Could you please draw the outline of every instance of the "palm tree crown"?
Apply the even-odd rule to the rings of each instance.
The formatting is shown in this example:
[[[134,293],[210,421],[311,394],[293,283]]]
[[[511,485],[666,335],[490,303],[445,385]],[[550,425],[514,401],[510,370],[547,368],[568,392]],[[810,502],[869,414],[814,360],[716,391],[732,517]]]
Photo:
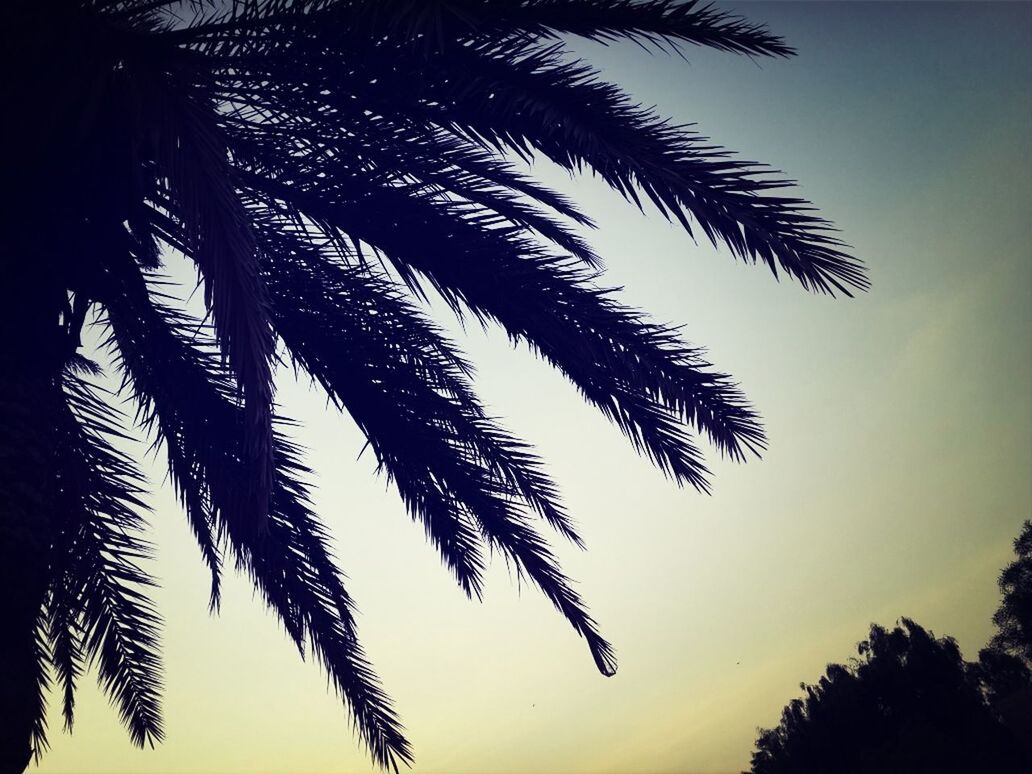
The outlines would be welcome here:
[[[5,729],[4,762],[45,749],[45,690],[56,679],[71,727],[76,680],[91,662],[137,745],[162,739],[155,612],[145,596],[142,477],[117,444],[124,420],[90,377],[97,367],[77,352],[86,314],[97,314],[139,426],[167,453],[169,473],[212,578],[211,604],[216,608],[224,554],[244,568],[299,647],[314,652],[339,690],[374,761],[388,768],[412,760],[400,723],[358,644],[352,605],[308,496],[305,464],[274,404],[273,366],[283,357],[311,377],[359,425],[379,463],[467,596],[480,596],[486,548],[499,552],[546,595],[585,641],[600,672],[615,672],[614,653],[537,530],[535,515],[574,543],[580,540],[538,458],[485,413],[473,390],[469,363],[420,308],[429,287],[457,314],[496,324],[558,369],[674,481],[707,490],[707,471],[693,431],[736,461],[765,448],[761,424],[733,381],[706,362],[703,353],[597,285],[599,259],[578,228],[592,225],[575,204],[524,174],[515,159],[542,155],[569,171],[591,171],[637,206],[650,200],[666,217],[818,292],[846,294],[867,287],[864,271],[805,201],[782,194],[788,183],[646,110],[563,47],[569,36],[673,50],[690,43],[753,56],[789,57],[794,51],[764,28],[697,2],[658,0],[17,0],[9,5],[3,49],[8,73],[19,72],[8,98],[14,126],[6,183],[17,195],[6,212],[2,258],[10,292],[0,311],[7,346],[0,371],[4,591],[0,613],[16,632],[1,656],[19,676],[0,692],[0,707],[22,719]],[[179,252],[196,265],[208,316],[198,321],[163,285],[163,254]]]

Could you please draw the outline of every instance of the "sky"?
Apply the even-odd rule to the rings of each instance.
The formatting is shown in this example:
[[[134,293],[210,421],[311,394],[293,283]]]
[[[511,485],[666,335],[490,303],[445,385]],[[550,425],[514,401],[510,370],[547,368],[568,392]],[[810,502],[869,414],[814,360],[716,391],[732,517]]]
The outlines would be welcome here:
[[[575,43],[575,50],[642,101],[744,156],[785,170],[868,265],[873,289],[854,300],[818,297],[689,237],[654,211],[640,213],[594,179],[573,179],[541,162],[534,172],[578,201],[601,226],[589,237],[607,263],[606,284],[624,287],[620,298],[671,324],[738,380],[764,417],[771,444],[763,459],[736,466],[709,453],[715,490],[710,497],[668,482],[558,375],[496,330],[454,330],[478,367],[478,386],[491,411],[536,446],[559,485],[589,547],[554,546],[619,656],[620,671],[608,680],[598,674],[582,642],[540,594],[517,585],[500,560],[491,568],[483,603],[466,600],[382,477],[356,428],[307,386],[283,372],[277,398],[305,427],[296,434],[317,473],[315,504],[333,530],[337,554],[359,608],[362,640],[408,728],[419,772],[669,772],[722,774],[746,768],[758,727],[776,725],[782,707],[831,662],[847,661],[873,622],[891,626],[902,615],[957,641],[969,659],[987,642],[999,596],[995,581],[1023,521],[1032,514],[1032,3],[721,3],[771,27],[800,51],[792,60],[760,61],[695,48],[686,62],[635,47]],[[314,663],[305,663],[245,579],[227,574],[221,614],[207,613],[208,576],[157,460],[148,457],[154,483],[155,600],[164,616],[166,743],[137,751],[91,679],[81,680],[74,735],[60,733],[59,702],[53,702],[51,749],[38,772],[372,772],[343,709]]]

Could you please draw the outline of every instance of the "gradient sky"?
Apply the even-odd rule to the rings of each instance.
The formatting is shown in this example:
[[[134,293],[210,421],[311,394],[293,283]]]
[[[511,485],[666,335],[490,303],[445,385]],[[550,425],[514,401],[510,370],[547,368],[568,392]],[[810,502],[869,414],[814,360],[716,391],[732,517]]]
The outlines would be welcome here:
[[[484,604],[467,602],[375,467],[352,423],[326,410],[322,398],[284,373],[278,398],[306,427],[299,435],[318,474],[317,505],[335,531],[337,553],[359,607],[363,641],[410,731],[420,772],[732,772],[746,767],[758,726],[772,726],[801,681],[816,681],[827,662],[847,660],[873,621],[889,625],[903,615],[956,640],[972,659],[988,637],[998,597],[995,580],[1022,522],[1032,513],[1032,4],[724,3],[784,35],[801,53],[791,61],[759,61],[692,49],[687,63],[626,45],[611,48],[577,43],[575,48],[639,98],[746,156],[784,169],[870,266],[873,290],[857,300],[817,298],[690,238],[651,210],[643,216],[593,179],[572,180],[541,163],[535,171],[576,198],[602,226],[590,237],[608,263],[608,284],[625,286],[623,298],[667,322],[683,323],[687,339],[708,347],[714,363],[736,375],[765,418],[772,445],[763,460],[736,466],[713,457],[715,492],[709,497],[670,484],[560,377],[495,331],[464,336],[486,403],[545,456],[588,543],[588,552],[555,545],[621,659],[616,677],[599,677],[582,642],[534,589],[519,591],[500,561],[490,572]],[[164,615],[167,741],[156,750],[136,751],[92,679],[81,681],[74,736],[61,734],[58,701],[51,717],[52,747],[39,772],[367,772],[372,770],[316,665],[304,662],[244,579],[227,579],[221,615],[207,615],[207,573],[167,486],[155,494],[156,600]],[[156,484],[163,480],[160,459],[150,466]]]

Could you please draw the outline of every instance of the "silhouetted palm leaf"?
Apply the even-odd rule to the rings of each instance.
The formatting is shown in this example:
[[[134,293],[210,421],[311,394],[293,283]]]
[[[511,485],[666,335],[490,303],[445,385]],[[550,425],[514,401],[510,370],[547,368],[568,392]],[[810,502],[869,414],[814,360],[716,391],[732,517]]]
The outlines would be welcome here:
[[[247,496],[246,416],[234,397],[232,383],[212,353],[215,347],[188,343],[195,328],[184,316],[156,303],[141,273],[130,263],[117,274],[123,284],[113,289],[108,311],[112,334],[124,371],[149,425],[167,449],[172,477],[190,515],[197,540],[208,557],[217,557],[218,535],[227,541],[239,566],[244,567],[301,650],[307,640],[347,701],[358,728],[377,762],[388,767],[411,758],[400,725],[358,645],[350,599],[344,590],[328,548],[323,529],[310,509],[297,450],[279,434],[274,435],[277,468],[266,531],[260,534],[240,515],[248,513],[239,507]],[[216,582],[219,562],[211,563]],[[213,589],[213,605],[217,600],[217,584]]]
[[[767,443],[758,418],[730,377],[716,370],[671,327],[654,322],[601,285],[600,259],[581,232],[594,224],[573,202],[528,177],[518,161],[542,155],[569,171],[590,171],[638,206],[649,200],[668,218],[816,291],[848,293],[867,286],[863,270],[806,202],[780,193],[789,183],[641,107],[564,48],[568,35],[675,51],[694,44],[752,56],[789,56],[793,50],[762,27],[698,2],[634,0],[110,0],[46,3],[17,0],[9,13],[8,72],[27,73],[9,91],[12,110],[37,122],[17,126],[6,180],[23,195],[9,207],[4,255],[28,257],[11,267],[20,295],[0,312],[24,326],[36,349],[2,387],[2,459],[15,460],[0,480],[14,546],[42,568],[47,593],[22,605],[38,614],[19,640],[25,671],[16,698],[34,725],[23,733],[38,754],[44,744],[43,696],[52,670],[62,691],[66,728],[74,721],[74,686],[91,660],[137,745],[161,739],[156,616],[146,598],[139,473],[118,446],[120,420],[88,384],[100,367],[76,352],[87,311],[97,305],[108,353],[137,409],[136,422],[167,455],[171,479],[212,577],[211,606],[218,607],[224,553],[245,570],[302,652],[311,647],[347,705],[375,762],[389,768],[412,760],[399,720],[358,644],[352,605],[308,497],[306,468],[273,404],[276,346],[355,420],[384,471],[466,594],[480,596],[486,549],[497,550],[548,597],[586,642],[600,672],[612,674],[616,657],[534,524],[536,516],[580,546],[578,532],[536,454],[486,414],[474,391],[472,367],[419,307],[431,287],[456,314],[496,324],[560,371],[671,478],[706,491],[709,476],[693,431],[734,461],[762,451]],[[183,254],[198,270],[207,319],[188,315],[161,267],[168,250]]]
[[[31,716],[29,746],[33,757],[38,761],[49,746],[46,733],[47,727],[46,716],[47,698],[52,683],[48,668],[51,659],[47,633],[40,624],[32,630],[32,661],[29,667],[31,671],[28,677],[33,687],[31,704],[28,709]],[[26,756],[24,763],[28,764],[30,756]]]
[[[135,562],[149,555],[149,547],[133,534],[144,528],[141,514],[147,508],[138,497],[142,480],[131,459],[114,449],[108,440],[120,437],[115,411],[95,396],[86,384],[70,377],[65,380],[65,401],[57,422],[59,485],[50,587],[45,604],[44,616],[53,646],[50,656],[63,691],[65,724],[70,729],[73,721],[75,679],[82,673],[84,662],[96,662],[101,685],[117,706],[135,744],[160,741],[163,736],[160,715],[160,670],[157,652],[157,615],[142,590],[153,583]]]

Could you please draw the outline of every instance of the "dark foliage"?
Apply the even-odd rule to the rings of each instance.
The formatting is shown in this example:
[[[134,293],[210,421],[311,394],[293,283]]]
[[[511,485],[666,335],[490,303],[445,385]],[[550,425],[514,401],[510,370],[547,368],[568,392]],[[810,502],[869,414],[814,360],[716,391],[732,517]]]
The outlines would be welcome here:
[[[1017,558],[1001,572],[999,583],[1004,600],[992,619],[999,630],[991,642],[994,648],[1013,654],[1032,664],[1032,521],[1025,521],[1021,532],[1014,542],[1014,548]]]
[[[869,638],[858,646],[859,658],[848,665],[832,664],[816,685],[802,685],[806,697],[794,700],[785,709],[778,727],[760,732],[752,762],[752,774],[910,774],[915,772],[1004,774],[1026,772],[1031,762],[984,695],[981,669],[965,663],[953,639],[938,639],[911,620],[905,619],[891,631],[872,625]],[[1011,675],[1029,686],[1029,673]],[[980,665],[991,670],[995,666],[987,660]]]
[[[981,687],[990,705],[998,709],[1019,694],[1028,693],[1032,685],[1032,671],[1023,659],[991,647],[980,650],[978,662],[968,665]]]
[[[807,203],[784,193],[789,183],[645,109],[563,49],[566,35],[671,50],[696,44],[753,56],[789,56],[793,50],[764,28],[704,4],[674,0],[92,0],[10,0],[0,38],[9,134],[0,253],[8,293],[0,307],[5,349],[0,356],[0,507],[4,668],[14,677],[0,684],[0,707],[13,719],[0,734],[0,765],[15,769],[44,748],[45,692],[51,673],[63,695],[66,723],[73,723],[75,682],[92,661],[137,745],[161,739],[156,615],[146,598],[140,474],[118,445],[121,417],[97,396],[96,367],[77,352],[85,319],[95,313],[141,429],[167,454],[170,476],[212,577],[212,606],[217,608],[224,553],[246,572],[302,651],[311,649],[342,696],[376,764],[393,768],[412,759],[399,722],[358,643],[351,600],[334,565],[325,529],[309,505],[305,465],[275,408],[273,374],[279,355],[311,377],[362,429],[375,456],[465,593],[480,596],[486,549],[497,550],[548,597],[586,643],[600,672],[616,671],[615,655],[538,530],[541,522],[580,543],[554,485],[533,452],[485,413],[473,390],[471,367],[417,306],[431,286],[457,314],[496,324],[557,368],[673,480],[706,490],[709,476],[693,432],[736,461],[764,450],[761,422],[730,377],[712,368],[700,350],[597,285],[599,259],[578,230],[592,223],[574,204],[525,175],[513,159],[543,155],[569,171],[596,174],[637,206],[649,200],[668,218],[816,291],[845,294],[867,287],[864,271]],[[172,250],[197,269],[207,317],[194,320],[164,285],[163,259]]]

